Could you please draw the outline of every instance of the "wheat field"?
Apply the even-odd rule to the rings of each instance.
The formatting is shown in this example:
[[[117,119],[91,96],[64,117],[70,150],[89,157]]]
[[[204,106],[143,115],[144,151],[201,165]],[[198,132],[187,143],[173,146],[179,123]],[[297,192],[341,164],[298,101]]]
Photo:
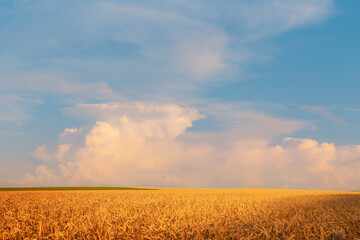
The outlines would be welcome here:
[[[0,191],[0,238],[5,239],[360,239],[360,194],[353,192],[337,192],[294,190],[256,189],[161,189],[154,191],[126,191],[122,190],[112,191],[6,191]]]

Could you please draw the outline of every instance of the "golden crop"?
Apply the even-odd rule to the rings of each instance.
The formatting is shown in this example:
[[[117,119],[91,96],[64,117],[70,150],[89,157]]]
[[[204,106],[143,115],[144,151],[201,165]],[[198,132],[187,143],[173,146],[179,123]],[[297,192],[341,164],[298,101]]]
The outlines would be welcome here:
[[[237,189],[218,190],[202,189],[161,189],[157,191],[89,191],[0,192],[0,238],[5,239],[160,239],[340,239],[360,239],[360,194],[344,192],[311,191],[293,190]]]

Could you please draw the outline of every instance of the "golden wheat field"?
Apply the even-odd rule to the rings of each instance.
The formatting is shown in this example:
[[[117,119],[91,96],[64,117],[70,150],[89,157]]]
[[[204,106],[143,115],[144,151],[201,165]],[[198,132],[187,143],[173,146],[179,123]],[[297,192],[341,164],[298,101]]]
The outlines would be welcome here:
[[[43,191],[35,192],[0,192],[0,238],[5,239],[360,239],[360,195],[353,192],[338,192],[291,190],[253,189],[226,189],[221,190],[201,189],[160,189],[155,191]]]

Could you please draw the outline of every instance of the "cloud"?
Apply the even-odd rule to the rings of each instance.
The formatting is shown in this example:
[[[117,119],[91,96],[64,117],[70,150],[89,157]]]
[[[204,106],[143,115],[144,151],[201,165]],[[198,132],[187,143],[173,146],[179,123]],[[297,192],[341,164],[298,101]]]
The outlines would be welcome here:
[[[243,181],[250,181],[249,184],[254,183],[253,186],[259,186],[293,188],[334,189],[349,189],[353,188],[353,183],[359,182],[359,178],[354,175],[359,169],[360,164],[359,153],[359,146],[335,146],[331,143],[320,143],[312,139],[284,138],[280,144],[273,146],[266,142],[250,142],[244,141],[236,144],[230,161],[228,166],[229,170],[233,168],[232,174],[227,173],[228,179],[228,184],[236,180],[235,173],[236,170],[245,169],[239,174],[245,173]]]
[[[224,70],[226,66],[224,56],[224,52],[226,44],[228,40],[223,36],[197,36],[194,34],[191,39],[182,40],[179,44],[179,53],[178,56],[182,57],[177,62],[177,67],[183,71],[195,77],[208,77],[216,74]]]
[[[15,3],[19,2],[23,3],[27,3],[30,1],[28,0],[13,0]]]
[[[223,54],[227,43],[227,37],[225,32],[218,26],[211,24],[199,18],[189,16],[186,12],[176,11],[170,7],[166,7],[170,4],[161,4],[162,8],[151,7],[145,4],[145,7],[135,3],[129,4],[109,2],[95,3],[82,8],[80,22],[90,34],[97,34],[101,32],[103,38],[107,38],[119,43],[132,43],[140,49],[139,55],[145,60],[152,59],[149,65],[156,68],[156,72],[179,74],[183,76],[192,77],[192,80],[197,79],[202,79],[218,73],[225,68],[224,58]],[[103,30],[109,27],[114,27],[117,31],[109,33]],[[89,19],[89,13],[96,12],[95,16]],[[158,62],[161,65],[153,65]]]
[[[184,108],[171,104],[133,103],[126,104],[122,103],[109,103],[107,104],[87,104],[77,105],[73,108],[65,109],[69,112],[72,111],[77,112],[81,110],[89,115],[84,115],[85,119],[96,114],[102,116],[89,131],[85,134],[82,142],[71,142],[75,139],[65,139],[66,143],[62,142],[54,152],[52,160],[60,163],[55,167],[60,171],[63,176],[72,176],[69,183],[76,182],[75,180],[96,183],[108,183],[113,179],[116,181],[127,181],[126,184],[134,185],[129,177],[131,174],[130,168],[136,171],[144,169],[144,175],[148,171],[160,171],[164,166],[157,165],[159,160],[165,163],[168,157],[168,147],[177,152],[181,146],[177,144],[175,138],[184,133],[185,130],[192,125],[192,121],[203,118],[195,109],[189,108]],[[27,175],[24,181],[41,181],[48,178],[52,179],[58,175],[51,172],[45,165],[41,165],[41,171],[35,176]],[[40,146],[35,152],[34,156],[38,155],[43,160],[45,155],[47,161],[49,155],[44,146]],[[97,162],[103,158],[105,162]],[[140,175],[138,179],[143,179]],[[63,132],[69,132],[68,129]],[[152,156],[155,152],[156,156]]]
[[[80,129],[74,127],[72,128],[68,128],[64,129],[64,130],[60,135],[60,137],[64,137],[68,135],[80,133],[84,130]]]
[[[16,94],[7,94],[3,95],[0,95],[0,122],[14,122],[18,124],[22,123],[31,117],[28,113],[28,109],[37,105],[38,105],[42,104],[42,100],[36,97],[34,97],[30,95],[21,96]]]
[[[270,116],[261,109],[275,109],[271,104],[257,104],[249,102],[240,102],[238,103],[211,103],[199,108],[206,113],[207,118],[212,118],[216,121],[216,125],[222,127],[222,129],[227,130],[235,129],[242,132],[240,133],[249,137],[273,138],[277,136],[289,134],[302,130],[315,128],[310,122],[304,121]],[[276,109],[279,106],[275,106]]]
[[[109,103],[107,104],[91,104],[79,105],[66,109],[69,113],[77,113],[86,118],[93,118],[95,114],[99,116],[98,120],[80,134],[75,130],[64,138],[60,136],[58,146],[51,152],[41,145],[36,151],[41,159],[45,149],[47,158],[49,154],[54,162],[40,165],[35,173],[29,173],[17,184],[28,185],[91,185],[201,187],[267,187],[321,189],[340,189],[351,190],[360,179],[358,175],[360,168],[360,146],[354,145],[336,146],[332,143],[321,142],[311,139],[286,137],[276,144],[272,143],[277,134],[273,133],[271,139],[267,133],[250,136],[241,127],[219,132],[187,132],[193,121],[203,118],[195,109],[182,107],[171,104],[139,103]],[[272,117],[252,119],[259,124],[248,123],[245,115],[243,122],[247,129],[255,128],[266,122],[278,129],[276,120],[268,121]],[[280,128],[278,135],[297,130],[292,128],[285,131]],[[236,121],[242,121],[240,116]],[[281,124],[287,124],[285,120]]]
[[[244,4],[240,4],[231,11],[234,15],[236,11],[240,11],[240,16],[245,20],[246,29],[252,34],[249,34],[251,40],[252,39],[270,37],[285,31],[323,20],[335,13],[333,1],[329,0],[319,0],[315,1],[309,0],[304,1],[300,0],[291,1],[281,0],[271,0],[269,1],[251,1]]]
[[[50,159],[51,161],[52,155],[47,152],[47,148],[45,144],[42,145],[36,148],[34,152],[31,153],[31,155],[45,162],[49,161]]]
[[[32,108],[43,103],[43,99],[38,96],[34,98],[33,94],[40,94],[55,96],[63,102],[70,103],[82,101],[107,100],[121,99],[120,95],[115,92],[104,82],[75,82],[53,74],[37,74],[30,73],[26,74],[0,75],[0,122],[14,122],[20,124],[32,117],[31,112]],[[16,94],[12,94],[8,92],[16,92]]]
[[[144,100],[145,95],[153,101],[160,98],[184,97],[183,91],[198,89],[210,82],[243,79],[246,74],[240,74],[242,63],[269,55],[257,49],[263,40],[286,31],[318,22],[331,16],[334,6],[331,0],[295,1],[270,0],[242,1],[155,1],[150,2],[86,1],[75,4],[71,1],[54,2],[40,1],[36,3],[32,1],[12,13],[13,24],[6,23],[0,34],[3,38],[4,54],[0,58],[2,73],[0,77],[0,88],[2,92],[10,91],[60,96],[64,102],[79,103],[122,100],[117,91],[131,98]],[[322,156],[329,156],[332,148],[337,153],[340,148],[329,143],[318,143],[314,140],[285,138],[279,143],[280,139],[308,126],[306,122],[270,116],[262,112],[236,107],[230,104],[214,104],[198,110],[171,104],[160,104],[144,102],[109,102],[102,104],[76,104],[61,111],[66,115],[76,117],[85,122],[84,126],[73,128],[69,126],[60,134],[57,146],[41,145],[30,154],[43,162],[35,173],[27,173],[21,184],[52,185],[79,185],[83,184],[141,186],[188,186],[225,187],[258,186],[339,188],[348,186],[347,180],[341,185],[335,177],[335,171],[348,164],[350,156],[356,156],[355,146],[346,146],[342,165]],[[200,110],[222,127],[216,132],[192,132],[193,121],[206,121]],[[14,114],[12,118],[22,120],[29,117],[25,111],[7,111]]]
[[[26,74],[0,75],[0,85],[3,91],[5,90],[9,91],[18,90],[30,92],[46,93],[51,94],[60,94],[73,96],[78,98],[95,99],[115,99],[120,97],[104,82],[87,82],[83,83],[70,81],[63,77],[52,74],[39,74],[30,73]]]
[[[344,108],[342,109],[348,111],[352,112],[356,112],[360,111],[360,109],[358,108]]]
[[[44,1],[30,2],[25,6],[35,6],[30,10],[26,7],[20,12],[14,12],[14,18],[19,19],[16,26],[8,25],[4,34],[4,48],[8,49],[0,60],[6,72],[24,72],[24,69],[36,69],[40,72],[49,69],[60,72],[77,74],[81,75],[83,81],[102,79],[115,89],[125,94],[130,91],[134,91],[140,96],[150,88],[154,91],[170,95],[168,88],[174,89],[178,92],[183,89],[199,89],[204,82],[226,81],[231,79],[244,80],[249,73],[243,73],[241,67],[247,60],[253,62],[273,54],[273,51],[260,46],[262,40],[292,29],[319,22],[331,16],[335,11],[333,1],[329,0],[283,1],[284,0],[230,1],[195,1],[191,3],[184,1],[168,1],[158,0],[149,4],[145,1],[130,2],[108,1],[87,1],[74,5],[71,0],[55,4]],[[68,91],[75,88],[77,92],[93,94],[99,98],[106,97],[110,91],[107,85],[101,82],[84,84],[74,84],[71,88],[66,86],[67,81],[61,85],[55,80],[55,87],[41,88],[49,92]],[[25,29],[21,19],[27,19],[32,26],[31,29]],[[24,18],[29,12],[36,11],[37,18]],[[48,13],[55,10],[57,14],[48,15]],[[18,39],[28,39],[25,42]]]
[[[172,104],[157,104],[144,102],[124,103],[113,102],[115,103],[91,104],[77,104],[74,106],[63,109],[63,113],[79,117],[84,118],[88,121],[92,119],[96,119],[102,122],[112,123],[120,126],[125,132],[129,131],[133,131],[134,135],[140,135],[147,138],[174,138],[184,132],[187,128],[192,126],[192,121],[203,118],[204,116],[198,113],[196,109],[185,107],[185,108]]]
[[[334,122],[338,124],[343,126],[347,124],[346,123],[345,120],[341,117],[334,114],[329,111],[329,108],[319,106],[301,105],[300,104],[299,108],[304,111],[306,111],[312,113],[318,114],[323,117],[323,118]]]
[[[228,1],[224,3],[220,1],[196,1],[191,4],[181,1],[169,3],[165,1],[154,1],[151,6],[142,2],[132,3],[120,3],[111,1],[89,4],[80,11],[80,23],[89,34],[100,36],[121,43],[132,43],[138,46],[140,56],[152,66],[152,71],[167,73],[179,74],[185,82],[190,76],[191,81],[196,82],[202,79],[209,81],[214,81],[213,76],[223,72],[222,79],[226,71],[236,71],[233,62],[241,62],[257,54],[249,53],[254,51],[247,44],[269,37],[274,36],[282,32],[316,22],[320,21],[330,16],[334,11],[332,0],[300,1],[261,1]],[[105,30],[110,28],[115,30],[111,32]],[[221,78],[216,78],[216,81],[221,81]]]

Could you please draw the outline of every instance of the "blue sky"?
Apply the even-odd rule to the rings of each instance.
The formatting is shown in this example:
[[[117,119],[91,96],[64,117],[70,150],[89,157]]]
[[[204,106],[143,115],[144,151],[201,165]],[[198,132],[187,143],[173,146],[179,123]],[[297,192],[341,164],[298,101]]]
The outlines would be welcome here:
[[[3,0],[0,6],[0,186],[85,185],[211,187],[269,187],[292,188],[350,189],[360,187],[360,180],[357,173],[360,169],[360,131],[359,87],[360,30],[357,26],[360,16],[360,3],[356,1],[313,0],[309,1],[262,0],[250,1],[150,1],[87,1]]]

